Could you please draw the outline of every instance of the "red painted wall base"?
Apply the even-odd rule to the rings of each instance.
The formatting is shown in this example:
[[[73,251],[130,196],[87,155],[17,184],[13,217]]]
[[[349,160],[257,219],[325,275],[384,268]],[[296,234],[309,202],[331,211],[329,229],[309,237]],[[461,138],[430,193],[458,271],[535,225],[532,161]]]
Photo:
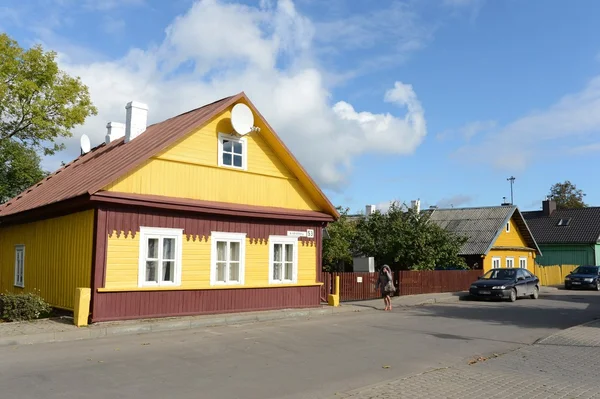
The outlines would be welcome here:
[[[284,309],[289,308],[307,308],[320,306],[320,286],[309,287],[254,288],[240,289],[217,289],[207,290],[124,292],[94,292],[94,310],[91,318],[92,322],[165,317],[198,315]]]

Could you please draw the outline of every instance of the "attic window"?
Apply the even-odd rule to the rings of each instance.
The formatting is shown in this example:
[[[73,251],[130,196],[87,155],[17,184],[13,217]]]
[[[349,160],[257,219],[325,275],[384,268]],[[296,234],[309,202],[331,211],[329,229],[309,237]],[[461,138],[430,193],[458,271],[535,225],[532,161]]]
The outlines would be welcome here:
[[[571,219],[572,218],[567,218],[569,219],[560,219],[557,224],[557,226],[569,226]]]
[[[505,225],[505,230],[508,234],[510,231],[510,222],[507,222],[506,227]]]
[[[219,133],[218,150],[218,166],[227,167],[244,170],[247,170],[247,139],[244,137],[238,137],[222,133]]]

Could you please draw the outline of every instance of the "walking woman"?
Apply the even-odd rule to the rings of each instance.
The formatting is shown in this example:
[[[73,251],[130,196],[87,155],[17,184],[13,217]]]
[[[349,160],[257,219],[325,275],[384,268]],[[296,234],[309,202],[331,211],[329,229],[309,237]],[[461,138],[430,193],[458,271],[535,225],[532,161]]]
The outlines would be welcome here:
[[[381,289],[381,294],[384,300],[385,306],[385,311],[391,311],[392,309],[391,301],[390,297],[395,293],[395,287],[393,281],[393,276],[390,267],[386,264],[380,269],[379,277],[377,283],[376,289]]]

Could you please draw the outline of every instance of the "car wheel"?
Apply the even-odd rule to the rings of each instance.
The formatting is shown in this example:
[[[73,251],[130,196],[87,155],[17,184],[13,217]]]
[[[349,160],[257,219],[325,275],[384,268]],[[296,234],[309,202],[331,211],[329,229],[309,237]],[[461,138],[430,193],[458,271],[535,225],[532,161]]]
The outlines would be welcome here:
[[[600,291],[600,280],[597,280],[596,285],[596,291]]]
[[[536,287],[534,287],[533,293],[530,295],[531,299],[538,299],[539,295],[539,289],[536,285]]]
[[[510,293],[509,300],[511,302],[515,302],[517,298],[517,294],[516,289],[513,288]]]

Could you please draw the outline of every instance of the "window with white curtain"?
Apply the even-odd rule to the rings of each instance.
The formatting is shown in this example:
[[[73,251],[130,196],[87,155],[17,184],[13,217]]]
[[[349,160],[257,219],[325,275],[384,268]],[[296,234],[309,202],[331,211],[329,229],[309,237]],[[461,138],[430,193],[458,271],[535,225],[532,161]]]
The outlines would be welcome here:
[[[297,283],[298,255],[298,238],[285,236],[269,236],[270,251],[269,256],[269,279],[270,283]]]
[[[520,257],[519,260],[519,267],[522,268],[527,269],[527,258],[525,257]]]
[[[25,245],[15,245],[15,258],[14,281],[14,285],[17,287],[24,288],[24,267]]]
[[[246,233],[211,232],[211,285],[229,285],[244,284],[245,249]]]
[[[501,258],[499,257],[492,257],[492,268],[501,268]]]
[[[181,284],[181,267],[182,243],[183,229],[160,228],[140,227],[140,244],[139,267],[138,285],[141,287],[179,285]]]

